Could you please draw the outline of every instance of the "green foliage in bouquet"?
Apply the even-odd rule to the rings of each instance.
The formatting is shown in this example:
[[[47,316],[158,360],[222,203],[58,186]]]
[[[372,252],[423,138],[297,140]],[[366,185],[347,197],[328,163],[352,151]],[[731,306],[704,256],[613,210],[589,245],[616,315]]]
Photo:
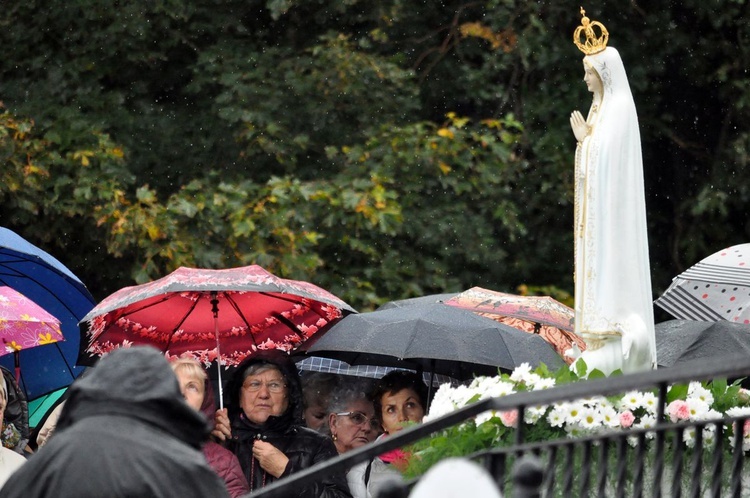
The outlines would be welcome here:
[[[409,478],[421,475],[433,465],[444,458],[469,455],[484,450],[514,445],[518,424],[522,423],[524,442],[532,443],[590,436],[600,433],[654,428],[657,424],[658,400],[656,389],[609,396],[597,396],[549,405],[527,407],[521,421],[517,410],[499,411],[487,411],[470,420],[415,443],[408,450],[412,455],[404,474]],[[585,366],[574,372],[566,367],[551,373],[545,365],[533,370],[525,363],[510,374],[503,374],[493,377],[477,377],[468,385],[453,387],[447,384],[440,387],[436,393],[425,422],[432,420],[482,399],[544,389],[571,382],[585,381]],[[666,423],[686,422],[691,423],[750,414],[750,395],[736,380],[733,384],[721,379],[708,382],[669,385],[664,415]],[[715,425],[706,425],[701,435],[704,450],[715,447]],[[696,428],[689,428],[684,431],[682,439],[689,452],[695,446]],[[733,427],[727,426],[724,431],[724,450],[730,453],[734,447]],[[744,425],[743,451],[750,451],[750,421]],[[628,437],[628,444],[635,447],[638,437]],[[654,438],[655,433],[650,432],[645,435],[647,443]],[[669,455],[672,441],[668,439],[666,451]],[[590,372],[588,379],[599,376],[597,372]]]

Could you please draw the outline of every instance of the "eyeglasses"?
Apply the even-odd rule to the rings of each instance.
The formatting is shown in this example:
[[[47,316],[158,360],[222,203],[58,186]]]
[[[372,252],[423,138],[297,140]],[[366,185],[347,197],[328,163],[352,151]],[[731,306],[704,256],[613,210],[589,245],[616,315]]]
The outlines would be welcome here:
[[[242,387],[250,392],[255,392],[259,391],[264,384],[270,393],[277,394],[282,392],[286,386],[286,384],[280,381],[271,381],[267,382],[257,381],[249,381],[251,382],[244,383]]]
[[[345,412],[335,413],[335,415],[340,416],[347,416],[352,423],[359,426],[366,425],[364,424],[369,423],[370,427],[374,430],[379,431],[381,427],[380,421],[374,418],[371,419],[361,412],[355,412]]]

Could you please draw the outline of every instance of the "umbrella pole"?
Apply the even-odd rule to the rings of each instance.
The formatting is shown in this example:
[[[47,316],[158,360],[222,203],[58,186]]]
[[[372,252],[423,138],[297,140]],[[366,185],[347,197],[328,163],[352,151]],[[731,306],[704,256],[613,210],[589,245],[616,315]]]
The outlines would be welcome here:
[[[216,291],[212,291],[211,295],[212,313],[213,311],[216,343],[217,363],[218,384],[219,396],[219,401],[220,409],[224,409],[223,400],[223,388],[221,374],[222,361],[221,360],[219,338],[218,311],[218,299]]]
[[[432,392],[435,372],[435,359],[432,359],[431,362],[430,377],[428,387],[427,406],[425,410],[428,414],[431,403]]]
[[[20,359],[20,355],[18,350],[14,351],[14,362],[15,372],[16,382],[20,387],[21,383],[21,378]]]

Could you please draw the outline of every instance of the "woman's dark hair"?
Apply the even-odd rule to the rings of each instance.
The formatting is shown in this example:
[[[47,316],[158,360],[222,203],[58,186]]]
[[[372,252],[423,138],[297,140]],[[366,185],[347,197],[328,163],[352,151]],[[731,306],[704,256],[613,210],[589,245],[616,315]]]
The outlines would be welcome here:
[[[240,400],[242,385],[249,372],[257,372],[265,368],[273,368],[278,370],[282,375],[286,384],[289,404],[286,412],[279,417],[288,418],[289,423],[301,423],[303,406],[301,382],[296,366],[287,353],[277,350],[260,350],[242,362],[232,376],[227,386],[225,399],[227,406],[230,420],[235,420],[241,412]]]
[[[340,381],[338,374],[317,372],[305,372],[301,375],[301,379],[303,394],[303,409],[306,409],[314,405],[318,405],[327,410],[329,401],[333,392],[335,391]]]
[[[418,396],[423,409],[426,410],[428,405],[428,399],[427,386],[423,381],[421,375],[413,372],[398,370],[393,370],[382,377],[375,387],[370,396],[374,406],[376,416],[382,420],[382,397],[387,394],[392,395],[404,389],[412,389]]]

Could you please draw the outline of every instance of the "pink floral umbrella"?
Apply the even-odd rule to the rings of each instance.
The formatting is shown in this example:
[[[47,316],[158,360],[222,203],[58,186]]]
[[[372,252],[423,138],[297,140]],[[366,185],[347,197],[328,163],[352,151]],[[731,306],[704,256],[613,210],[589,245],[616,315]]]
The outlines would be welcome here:
[[[95,359],[117,348],[135,345],[151,345],[163,351],[167,356],[190,356],[207,365],[217,360],[220,377],[221,366],[235,366],[257,350],[274,349],[290,351],[330,323],[355,310],[331,293],[311,283],[279,278],[257,265],[221,270],[181,268],[156,281],[119,290],[106,298],[82,319],[82,352],[78,364],[93,364]]]
[[[526,332],[538,334],[554,347],[560,356],[568,363],[572,362],[574,358],[566,356],[565,352],[575,344],[582,351],[586,350],[586,345],[582,338],[574,333],[574,313],[573,309],[548,296],[529,296],[509,294],[477,287],[473,287],[446,300],[444,304],[465,309]]]
[[[31,300],[12,288],[5,286],[0,286],[0,336],[2,343],[0,350],[0,356],[13,353],[16,358],[16,378],[20,380],[20,368],[18,352],[24,349],[45,345],[64,340],[60,327],[60,321]]]

